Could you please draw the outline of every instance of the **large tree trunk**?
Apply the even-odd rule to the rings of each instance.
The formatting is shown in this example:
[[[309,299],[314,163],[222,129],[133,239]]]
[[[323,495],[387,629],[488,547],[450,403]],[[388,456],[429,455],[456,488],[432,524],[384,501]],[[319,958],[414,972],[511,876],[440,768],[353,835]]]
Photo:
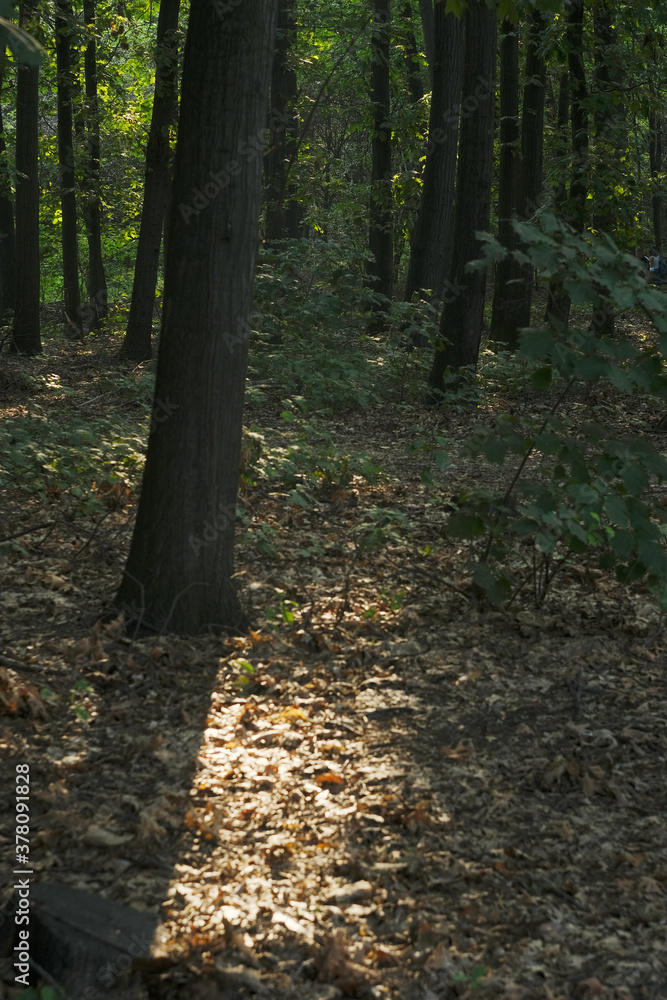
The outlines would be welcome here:
[[[371,81],[371,98],[373,119],[369,243],[371,257],[367,269],[369,283],[373,291],[391,300],[393,285],[392,186],[389,55],[390,27],[390,0],[373,0],[373,27],[371,41],[372,58]],[[376,304],[377,311],[383,312],[387,306],[379,299]]]
[[[271,144],[265,158],[266,196],[267,203],[266,226],[266,239],[268,243],[288,238],[298,238],[301,232],[302,220],[301,206],[296,200],[294,186],[289,183],[290,174],[294,168],[298,152],[297,146],[298,124],[294,106],[298,91],[296,73],[290,62],[290,53],[296,39],[297,26],[296,11],[296,0],[279,0],[278,21],[271,84]]]
[[[83,13],[88,35],[84,58],[86,105],[86,119],[88,150],[88,161],[85,166],[82,184],[84,222],[86,229],[88,248],[88,262],[86,286],[88,299],[88,324],[90,328],[95,328],[108,312],[107,289],[101,242],[100,148],[99,105],[97,86],[97,73],[95,23],[95,0],[83,0]]]
[[[38,101],[39,67],[19,64],[17,70],[16,161],[16,273],[15,310],[12,343],[12,349],[20,353],[33,355],[41,352],[40,321],[39,200],[38,155]],[[38,0],[23,0],[19,12],[19,25],[29,30],[37,16]]]
[[[161,0],[157,26],[155,82],[152,115],[147,145],[144,194],[130,309],[127,328],[119,356],[142,361],[151,357],[151,333],[163,227],[170,189],[169,169],[171,152],[170,132],[177,118],[178,22],[180,0]]]
[[[498,241],[509,251],[515,251],[518,241],[512,222],[518,211],[521,166],[520,155],[519,108],[519,51],[517,30],[507,18],[502,25],[503,36],[500,51],[500,145],[498,191]],[[513,257],[509,256],[496,264],[490,339],[512,351],[516,349],[518,337],[518,321],[523,303],[521,279],[521,266]]]
[[[435,59],[433,67],[434,77],[431,105],[428,142],[421,200],[411,244],[411,249],[405,293],[405,301],[410,301],[414,293],[422,289],[431,289],[437,302],[442,300],[451,263],[458,132],[463,65],[463,21],[445,12],[445,3],[438,3],[435,10]],[[493,103],[493,91],[486,93],[486,103]]]
[[[73,89],[71,47],[72,23],[73,16],[70,0],[55,0],[55,33],[56,39],[58,140],[60,195],[62,219],[61,234],[65,322],[69,333],[81,338],[81,305],[79,281],[78,243],[73,144]]]
[[[450,283],[445,296],[440,331],[445,346],[436,351],[428,383],[435,398],[444,390],[444,374],[447,368],[457,369],[477,363],[483,322],[485,275],[483,270],[467,273],[464,265],[481,256],[481,244],[475,234],[489,229],[494,135],[494,103],[493,99],[496,57],[497,17],[495,9],[487,7],[485,0],[477,0],[470,4],[464,16],[465,36],[462,113],[459,144],[454,240],[455,253],[450,271]]]
[[[2,113],[2,102],[0,99],[0,321],[1,323],[7,311],[14,308],[15,290],[15,251],[14,210],[11,181],[7,161],[7,154]],[[0,54],[0,97],[1,99],[6,63],[6,51],[3,44]]]
[[[264,132],[277,9],[276,0],[257,0],[218,9],[212,2],[191,5],[184,60],[180,123],[176,154],[165,279],[165,301],[158,361],[154,413],[139,507],[127,566],[116,600],[129,617],[149,628],[194,634],[206,629],[239,629],[245,624],[233,584],[234,530],[253,278],[258,237],[261,160],[256,154],[256,141]]]

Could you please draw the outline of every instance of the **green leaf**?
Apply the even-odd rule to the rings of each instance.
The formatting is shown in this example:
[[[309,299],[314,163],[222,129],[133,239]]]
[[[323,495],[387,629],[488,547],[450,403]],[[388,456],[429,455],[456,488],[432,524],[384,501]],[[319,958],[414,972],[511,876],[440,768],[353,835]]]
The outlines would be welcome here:
[[[521,333],[519,355],[529,360],[534,360],[543,358],[553,350],[555,340],[553,332],[547,329],[536,329],[530,328]]]
[[[551,385],[553,369],[551,365],[547,365],[539,368],[532,372],[530,376],[530,380],[535,387],[539,389],[547,389]]]
[[[512,585],[509,577],[502,573],[493,573],[486,563],[478,563],[475,567],[473,574],[473,580],[476,585],[482,589],[486,597],[491,603],[496,605],[500,604],[511,595]]]
[[[486,533],[487,527],[483,518],[478,515],[460,511],[452,514],[447,524],[447,532],[451,537],[468,539],[472,539],[481,537]]]
[[[42,60],[43,48],[37,40],[21,28],[14,24],[5,17],[0,15],[0,40],[9,45],[18,62],[31,66],[39,66]]]

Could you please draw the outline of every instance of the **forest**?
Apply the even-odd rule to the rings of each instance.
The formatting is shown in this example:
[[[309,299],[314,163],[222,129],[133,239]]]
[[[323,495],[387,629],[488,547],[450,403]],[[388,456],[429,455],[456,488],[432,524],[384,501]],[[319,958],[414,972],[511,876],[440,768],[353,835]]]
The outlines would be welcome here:
[[[667,637],[667,184],[667,8],[627,0],[0,0],[0,854],[0,1000],[667,1000]]]

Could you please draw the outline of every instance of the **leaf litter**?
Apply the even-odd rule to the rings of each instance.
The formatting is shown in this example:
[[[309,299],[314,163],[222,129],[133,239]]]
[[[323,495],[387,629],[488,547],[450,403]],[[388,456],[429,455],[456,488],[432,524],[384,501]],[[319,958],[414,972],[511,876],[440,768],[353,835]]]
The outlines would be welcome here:
[[[375,487],[357,478],[304,509],[260,478],[243,493],[254,523],[271,526],[273,552],[239,546],[236,578],[254,630],[237,637],[129,637],[118,617],[99,615],[112,599],[131,531],[135,494],[110,510],[91,541],[76,522],[61,520],[6,555],[3,566],[0,683],[4,784],[10,788],[16,762],[31,764],[31,860],[36,880],[83,888],[162,917],[152,952],[115,991],[126,997],[259,997],[334,1000],[340,997],[535,1000],[656,1000],[667,995],[667,843],[665,638],[662,619],[651,597],[639,588],[622,589],[603,574],[566,568],[543,606],[490,611],[466,597],[463,549],[440,532],[447,518],[418,481],[418,464],[391,452],[397,466]],[[337,440],[353,449],[355,434],[387,464],[386,429],[391,422],[395,442],[410,438],[410,426],[400,408],[386,408],[335,431]],[[355,532],[377,508],[400,510],[410,522],[409,544],[397,537],[369,553],[355,547]],[[9,854],[14,820],[8,809],[0,822],[3,850]],[[24,526],[10,495],[5,535]],[[449,467],[451,492],[470,471]],[[466,415],[450,418],[450,437],[465,429]],[[46,513],[36,506],[30,514],[36,524]]]

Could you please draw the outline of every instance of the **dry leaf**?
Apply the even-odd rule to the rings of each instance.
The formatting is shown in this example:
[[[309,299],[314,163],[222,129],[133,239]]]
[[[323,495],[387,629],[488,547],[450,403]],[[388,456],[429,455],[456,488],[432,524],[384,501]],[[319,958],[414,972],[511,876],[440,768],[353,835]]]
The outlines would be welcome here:
[[[109,830],[92,824],[86,831],[83,836],[84,842],[90,846],[101,847],[114,847],[128,842],[133,839],[132,835],[122,835],[116,834]]]
[[[472,757],[475,751],[473,746],[466,747],[461,741],[457,746],[453,748],[448,746],[442,746],[442,754],[448,759],[457,760],[466,760]]]

